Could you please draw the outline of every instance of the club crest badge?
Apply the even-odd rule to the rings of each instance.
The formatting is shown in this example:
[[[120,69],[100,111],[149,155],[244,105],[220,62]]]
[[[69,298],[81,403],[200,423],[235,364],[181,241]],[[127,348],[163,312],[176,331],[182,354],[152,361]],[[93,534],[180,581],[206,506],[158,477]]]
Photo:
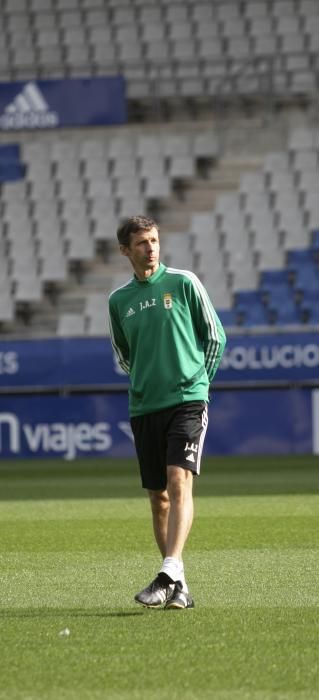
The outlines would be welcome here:
[[[167,309],[171,309],[173,304],[172,295],[169,293],[165,293],[163,297],[164,308]]]

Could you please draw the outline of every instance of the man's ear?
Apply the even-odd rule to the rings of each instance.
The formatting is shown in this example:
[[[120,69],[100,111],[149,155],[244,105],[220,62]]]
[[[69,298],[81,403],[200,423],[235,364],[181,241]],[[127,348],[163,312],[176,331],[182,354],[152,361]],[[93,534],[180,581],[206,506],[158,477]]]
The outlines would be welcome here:
[[[125,246],[121,244],[119,247],[120,247],[120,253],[125,256],[127,257],[128,255],[129,249]]]

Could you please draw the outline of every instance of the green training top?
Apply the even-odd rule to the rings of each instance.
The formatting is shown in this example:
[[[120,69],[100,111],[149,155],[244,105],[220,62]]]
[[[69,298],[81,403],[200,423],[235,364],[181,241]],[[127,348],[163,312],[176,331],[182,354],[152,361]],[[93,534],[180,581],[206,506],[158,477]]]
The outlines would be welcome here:
[[[154,274],[141,282],[135,277],[109,295],[110,334],[115,354],[122,369],[130,375],[129,408],[131,416],[141,415],[192,400],[208,400],[209,385],[218,367],[226,341],[224,330],[203,285],[194,273],[167,267],[161,263]]]

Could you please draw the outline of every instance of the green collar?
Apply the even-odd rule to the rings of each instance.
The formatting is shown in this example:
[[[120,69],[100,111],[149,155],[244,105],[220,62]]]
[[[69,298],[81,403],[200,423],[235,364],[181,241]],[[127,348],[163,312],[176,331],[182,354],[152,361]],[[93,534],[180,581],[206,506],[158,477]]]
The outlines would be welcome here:
[[[139,280],[134,274],[134,280],[137,285],[151,285],[157,282],[162,275],[164,274],[166,270],[166,266],[162,263],[160,263],[158,268],[155,273],[154,273],[150,276],[144,280]]]

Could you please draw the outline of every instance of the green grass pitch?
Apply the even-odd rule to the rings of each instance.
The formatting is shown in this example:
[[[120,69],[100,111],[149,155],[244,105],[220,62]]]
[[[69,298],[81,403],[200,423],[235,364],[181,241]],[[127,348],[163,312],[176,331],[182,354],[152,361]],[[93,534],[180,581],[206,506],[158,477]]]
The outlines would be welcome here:
[[[319,692],[319,464],[315,456],[294,456],[284,457],[205,458],[201,477],[195,483],[195,519],[184,557],[187,578],[196,603],[195,610],[181,611],[147,610],[134,603],[134,594],[151,580],[160,566],[160,557],[154,544],[147,497],[141,489],[135,460],[80,460],[72,463],[59,461],[1,461],[0,466],[0,700],[275,700],[318,700]]]

